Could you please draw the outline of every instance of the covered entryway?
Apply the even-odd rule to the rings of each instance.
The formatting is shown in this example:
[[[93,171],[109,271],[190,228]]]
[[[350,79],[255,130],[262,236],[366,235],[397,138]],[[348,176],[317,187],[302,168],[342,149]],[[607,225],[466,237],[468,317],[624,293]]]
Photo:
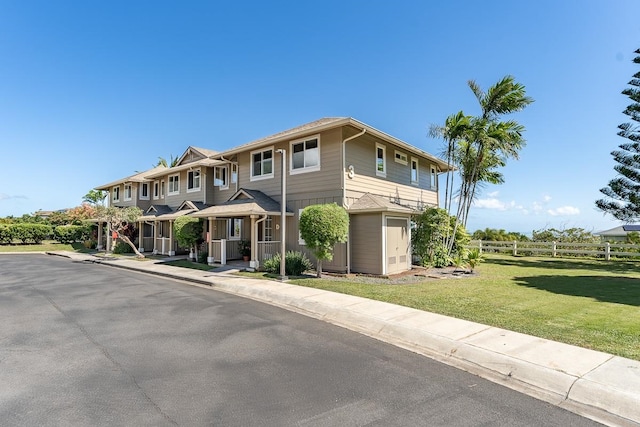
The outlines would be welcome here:
[[[385,254],[386,270],[386,274],[392,274],[406,271],[410,266],[408,262],[410,255],[410,242],[408,230],[410,225],[406,218],[400,218],[386,217],[386,249]]]

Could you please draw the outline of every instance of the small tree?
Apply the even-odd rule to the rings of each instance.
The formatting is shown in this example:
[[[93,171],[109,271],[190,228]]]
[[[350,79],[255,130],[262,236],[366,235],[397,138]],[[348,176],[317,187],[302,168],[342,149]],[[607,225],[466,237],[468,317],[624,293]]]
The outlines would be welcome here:
[[[195,253],[195,259],[198,260],[197,245],[200,239],[202,239],[203,227],[202,221],[198,218],[190,217],[185,215],[177,218],[174,222],[174,228],[176,239],[179,245],[185,248],[188,248]]]
[[[336,243],[342,242],[346,242],[348,236],[349,224],[349,218],[347,213],[344,208],[339,207],[336,203],[307,206],[302,212],[300,216],[300,234],[306,245],[314,254],[317,259],[317,277],[321,277],[322,267],[322,261],[327,260],[329,261],[333,259],[333,250]]]
[[[93,189],[83,196],[83,201],[93,206],[104,205],[104,199],[108,196],[108,192],[101,190],[93,190]]]
[[[439,208],[430,208],[413,218],[416,227],[412,230],[412,243],[413,253],[417,255],[421,258],[422,265],[431,265],[435,267],[445,267],[451,264],[451,260],[459,255],[464,257],[463,251],[464,245],[468,244],[470,239],[464,227],[459,222],[456,226],[456,217],[449,215],[446,210]],[[449,236],[454,236],[452,247],[451,256],[449,256],[448,249],[448,243]]]
[[[142,214],[142,209],[133,206],[124,208],[113,207],[97,206],[96,209],[96,220],[107,223],[108,227],[117,234],[117,238],[130,246],[138,258],[144,258],[145,256],[141,253],[138,250],[127,234],[130,233],[130,229],[137,221]]]

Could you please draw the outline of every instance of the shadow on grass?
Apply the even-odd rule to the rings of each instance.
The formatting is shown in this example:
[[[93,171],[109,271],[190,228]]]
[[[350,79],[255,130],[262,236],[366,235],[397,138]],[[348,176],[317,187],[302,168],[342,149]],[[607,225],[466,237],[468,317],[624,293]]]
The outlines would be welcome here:
[[[615,276],[563,276],[545,275],[541,276],[518,277],[514,278],[516,284],[559,294],[591,298],[604,302],[616,303],[634,306],[640,306],[640,279]]]
[[[603,260],[548,258],[550,259],[518,257],[493,258],[489,257],[484,261],[490,264],[528,268],[538,268],[570,270],[584,269],[589,270],[620,273],[640,273],[640,263],[637,261],[615,260],[607,261]]]

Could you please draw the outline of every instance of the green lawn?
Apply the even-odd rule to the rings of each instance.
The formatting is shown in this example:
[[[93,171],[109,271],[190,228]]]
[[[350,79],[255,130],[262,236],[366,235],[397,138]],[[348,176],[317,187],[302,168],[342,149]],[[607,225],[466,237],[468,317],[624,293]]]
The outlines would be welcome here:
[[[0,245],[0,253],[15,252],[33,252],[56,251],[67,251],[88,253],[93,251],[86,249],[82,243],[64,244],[54,241],[45,241],[40,244],[20,244],[16,243],[11,245]]]
[[[308,278],[291,280],[293,284],[323,289],[380,300],[477,322],[640,360],[640,266],[637,262],[619,261],[612,262],[578,259],[549,259],[529,257],[490,256],[475,270],[478,274],[471,277],[444,279],[429,279],[409,284],[373,284],[350,280],[318,279]]]

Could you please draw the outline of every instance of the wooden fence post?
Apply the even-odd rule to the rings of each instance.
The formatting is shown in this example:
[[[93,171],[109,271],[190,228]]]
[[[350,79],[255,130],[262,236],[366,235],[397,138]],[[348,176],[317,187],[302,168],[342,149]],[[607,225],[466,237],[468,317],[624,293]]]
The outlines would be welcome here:
[[[517,241],[514,240],[513,243],[513,256],[516,256],[517,254]]]
[[[482,240],[479,240],[479,244],[478,249],[479,247],[479,252],[481,255],[483,250],[482,245]]]
[[[609,261],[610,259],[610,243],[607,242],[605,245],[605,260]]]
[[[555,257],[556,257],[557,253],[557,249],[556,242],[554,241],[551,243],[553,244],[552,249],[552,256]]]

